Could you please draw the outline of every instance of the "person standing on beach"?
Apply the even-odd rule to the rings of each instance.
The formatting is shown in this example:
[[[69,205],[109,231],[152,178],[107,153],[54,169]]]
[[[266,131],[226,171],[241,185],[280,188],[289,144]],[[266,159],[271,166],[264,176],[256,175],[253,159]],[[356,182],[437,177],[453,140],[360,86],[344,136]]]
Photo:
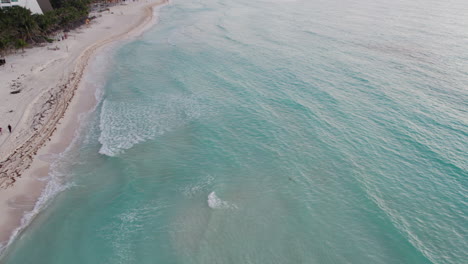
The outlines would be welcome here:
[[[0,126],[0,135],[2,135],[2,128]]]
[[[10,124],[9,123],[8,127],[10,134],[12,132],[12,128]]]

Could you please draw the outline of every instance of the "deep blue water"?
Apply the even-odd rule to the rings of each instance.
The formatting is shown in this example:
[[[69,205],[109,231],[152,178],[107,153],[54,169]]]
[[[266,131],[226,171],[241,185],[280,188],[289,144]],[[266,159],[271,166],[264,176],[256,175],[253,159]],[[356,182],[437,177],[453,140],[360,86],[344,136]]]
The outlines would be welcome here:
[[[4,259],[5,263],[314,263],[465,263],[468,258],[467,230],[468,138],[468,2],[460,0],[438,1],[268,0],[232,1],[220,0],[190,1],[175,0],[161,10],[159,23],[141,37],[120,47],[114,54],[99,107],[90,115],[76,146],[60,160],[62,175],[71,187],[61,193],[9,249]]]

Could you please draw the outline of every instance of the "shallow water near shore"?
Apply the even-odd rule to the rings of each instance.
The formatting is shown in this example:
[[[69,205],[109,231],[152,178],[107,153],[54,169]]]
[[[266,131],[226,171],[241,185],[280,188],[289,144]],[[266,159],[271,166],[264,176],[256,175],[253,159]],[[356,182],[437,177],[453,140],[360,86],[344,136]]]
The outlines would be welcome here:
[[[464,1],[340,1],[223,1],[175,1],[160,10],[160,23],[136,40],[116,50],[106,82],[102,81],[102,100],[88,119],[75,147],[60,160],[61,173],[66,176],[68,189],[60,193],[8,250],[1,263],[354,263],[461,263],[468,258],[467,227],[468,132],[466,119],[468,74],[466,48],[468,7]]]

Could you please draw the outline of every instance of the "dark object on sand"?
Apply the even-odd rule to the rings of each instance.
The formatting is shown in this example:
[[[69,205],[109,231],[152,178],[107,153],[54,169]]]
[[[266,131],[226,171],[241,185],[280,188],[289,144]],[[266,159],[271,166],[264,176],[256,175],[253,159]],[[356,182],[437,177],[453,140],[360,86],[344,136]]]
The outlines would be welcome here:
[[[4,59],[0,59],[0,66],[4,66],[2,65],[6,64],[6,60]]]
[[[10,124],[9,123],[8,127],[10,134],[12,130],[12,128]]]
[[[10,94],[17,94],[21,92],[21,89],[13,91],[11,91]]]

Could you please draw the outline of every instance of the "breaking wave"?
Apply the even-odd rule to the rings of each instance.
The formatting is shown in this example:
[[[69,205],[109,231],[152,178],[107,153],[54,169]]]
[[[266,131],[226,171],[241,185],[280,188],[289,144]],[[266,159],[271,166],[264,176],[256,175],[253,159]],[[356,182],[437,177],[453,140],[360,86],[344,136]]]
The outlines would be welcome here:
[[[52,199],[65,190],[74,186],[73,182],[69,181],[69,173],[67,173],[65,167],[71,164],[69,159],[71,146],[75,144],[73,142],[62,154],[56,155],[56,159],[52,161],[48,176],[43,178],[37,178],[41,181],[47,181],[46,186],[45,186],[31,211],[25,213],[21,219],[20,224],[12,233],[8,241],[4,244],[0,244],[0,254],[2,254],[15,240],[21,233],[34,219],[44,208],[46,208]]]
[[[224,201],[218,197],[214,191],[208,195],[208,201],[207,199],[208,205],[209,207],[213,209],[237,209],[237,206],[233,204],[227,203],[229,202]]]
[[[131,148],[136,144],[149,140],[184,125],[188,122],[198,118],[201,114],[203,109],[202,105],[193,98],[176,96],[169,96],[165,98],[161,98],[156,102],[114,102],[107,99],[103,102],[102,110],[100,118],[100,128],[101,132],[99,141],[102,145],[99,151],[102,155],[115,156]]]

